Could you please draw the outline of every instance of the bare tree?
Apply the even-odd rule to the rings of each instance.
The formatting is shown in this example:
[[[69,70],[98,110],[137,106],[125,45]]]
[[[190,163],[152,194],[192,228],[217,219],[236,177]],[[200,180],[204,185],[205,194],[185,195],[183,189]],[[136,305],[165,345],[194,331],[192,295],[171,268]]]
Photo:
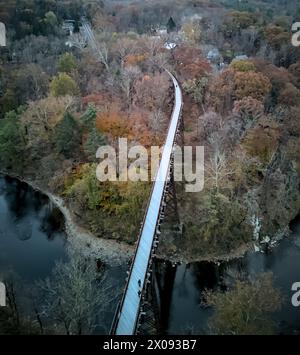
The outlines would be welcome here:
[[[198,123],[202,128],[203,126],[204,133],[206,138],[208,138],[216,132],[217,132],[222,129],[224,125],[223,118],[219,114],[214,111],[210,110],[209,110],[203,113],[203,115],[199,117]],[[199,128],[198,131],[200,131]]]
[[[160,70],[166,68],[170,60],[170,56],[169,52],[159,52],[154,56],[149,58],[150,63],[155,67],[153,68],[157,67]]]
[[[97,50],[96,52],[100,62],[105,65],[106,70],[109,70],[108,57],[108,48],[105,42],[100,42],[102,43],[98,45]]]
[[[224,185],[228,179],[229,176],[233,175],[234,171],[229,164],[227,156],[222,151],[222,141],[219,135],[215,134],[210,138],[210,142],[213,149],[212,155],[206,167],[207,176],[208,181],[212,181],[211,182],[217,193],[219,193],[220,188],[222,183]]]
[[[151,64],[149,65],[155,69],[153,71],[157,68],[161,70],[167,66],[170,60],[170,55],[172,54],[166,50],[164,50],[164,44],[165,42],[159,37],[152,37],[148,38],[145,38],[144,43],[145,50],[148,55],[148,62]]]
[[[92,29],[89,23],[85,21],[82,23],[82,27],[81,31],[83,32],[84,36],[89,44],[96,59],[104,65],[107,71],[109,71],[108,50],[107,42],[111,36],[111,34],[105,32],[101,32],[97,37],[97,40]]]
[[[44,295],[44,303],[41,314],[43,316],[47,316],[59,325],[67,335],[91,334],[97,325],[97,319],[105,310],[108,305],[112,300],[112,287],[107,281],[104,271],[101,272],[97,271],[96,263],[83,257],[79,253],[68,251],[69,262],[58,262],[52,272],[52,277],[38,283],[41,290]],[[115,298],[118,295],[114,294]]]
[[[152,76],[147,75],[141,80],[136,81],[135,86],[135,97],[139,104],[144,106],[151,110],[155,108],[155,109],[159,109],[163,110],[166,105],[165,103],[169,93],[170,82],[169,81],[165,74],[161,74],[157,72]]]
[[[145,50],[149,55],[149,57],[154,57],[163,47],[163,42],[161,38],[159,37],[151,37],[145,36],[141,39],[143,39],[143,44],[145,48]]]
[[[120,38],[117,42],[115,46],[115,49],[117,53],[120,60],[121,66],[122,71],[124,67],[124,63],[125,59],[127,56],[135,53],[135,41],[131,39],[124,37],[126,38]]]
[[[75,103],[75,99],[70,96],[58,97],[60,98],[49,97],[37,101],[33,101],[29,102],[26,111],[24,111],[21,117],[21,122],[26,132],[26,138],[28,138],[28,147],[39,145],[41,140],[45,141],[45,133],[52,131],[56,124],[60,121],[63,114],[66,110],[73,111],[73,107]]]
[[[121,75],[122,75],[120,86],[124,93],[128,103],[128,106],[130,106],[133,86],[135,80],[140,73],[140,71],[138,67],[134,66],[129,66],[125,68],[124,68]]]
[[[155,108],[150,115],[150,125],[152,129],[155,133],[160,133],[165,125],[167,120],[165,115],[161,108]]]
[[[30,312],[34,303],[34,290],[24,286],[24,282],[14,271],[10,270],[4,274],[4,283],[6,287],[6,298],[7,302],[6,307],[0,307],[0,334],[18,335],[40,334],[42,325],[41,323],[38,329],[37,322],[37,318]]]

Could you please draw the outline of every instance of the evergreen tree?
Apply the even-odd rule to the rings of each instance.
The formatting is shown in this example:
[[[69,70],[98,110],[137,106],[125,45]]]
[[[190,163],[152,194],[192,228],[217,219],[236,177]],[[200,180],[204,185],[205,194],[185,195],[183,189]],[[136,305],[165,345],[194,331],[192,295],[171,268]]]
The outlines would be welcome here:
[[[0,149],[1,153],[0,158],[0,163],[2,167],[7,168],[14,166],[18,168],[21,167],[23,161],[22,157],[24,152],[25,144],[24,136],[23,136],[21,128],[19,124],[19,113],[15,111],[8,112],[3,120],[0,120]]]
[[[84,145],[84,151],[89,160],[95,160],[97,149],[101,146],[105,144],[105,139],[101,133],[95,128],[93,128],[88,134],[86,141]]]
[[[54,77],[50,85],[50,89],[51,93],[54,97],[70,95],[76,95],[80,92],[76,83],[68,74],[64,73],[60,73],[58,76]]]
[[[74,156],[74,152],[78,151],[79,146],[81,142],[81,132],[80,128],[78,124],[72,115],[68,112],[66,112],[61,122],[56,126],[54,136],[54,141],[57,151],[62,154],[67,158]]]
[[[172,17],[170,17],[167,24],[167,29],[168,33],[173,32],[174,32],[177,26]]]
[[[96,120],[97,112],[96,108],[94,104],[89,104],[88,107],[85,112],[81,117],[81,120],[84,125],[88,128],[90,128],[94,127],[95,121]]]
[[[58,68],[59,72],[70,73],[74,70],[76,69],[76,60],[73,54],[71,53],[64,53],[59,59],[58,64]]]

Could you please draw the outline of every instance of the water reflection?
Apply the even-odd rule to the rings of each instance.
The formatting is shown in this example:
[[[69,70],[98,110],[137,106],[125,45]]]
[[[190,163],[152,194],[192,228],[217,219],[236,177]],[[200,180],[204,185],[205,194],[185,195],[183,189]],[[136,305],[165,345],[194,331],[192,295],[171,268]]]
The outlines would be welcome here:
[[[64,220],[60,211],[53,206],[47,197],[35,191],[26,184],[14,179],[0,176],[0,279],[10,280],[17,295],[18,306],[22,307],[22,312],[31,318],[35,318],[35,312],[40,306],[43,301],[39,296],[36,281],[50,277],[56,262],[60,260],[66,262],[68,257],[66,250],[67,239],[64,229]],[[110,267],[106,266],[107,278],[114,289],[116,295],[118,295],[124,282],[123,276],[126,272],[126,266]],[[110,304],[108,309],[104,310],[95,333],[100,334],[108,333],[114,313],[116,304]],[[50,321],[44,316],[43,321],[47,325]]]
[[[0,269],[2,274],[9,270],[13,270],[18,276],[27,281],[32,281],[47,276],[50,272],[56,260],[65,260],[65,250],[66,236],[62,229],[63,225],[63,217],[57,210],[53,209],[48,199],[40,193],[34,191],[27,185],[14,179],[0,177]]]
[[[294,282],[300,281],[300,223],[298,219],[293,226],[293,233],[291,237],[286,239],[268,255],[259,253],[249,253],[243,258],[218,265],[206,262],[187,265],[183,264],[172,268],[171,264],[160,262],[157,268],[157,280],[165,279],[170,281],[162,284],[159,295],[163,301],[168,294],[167,302],[163,302],[160,312],[162,332],[168,334],[196,334],[209,333],[207,322],[209,317],[213,314],[213,310],[202,305],[203,290],[225,289],[233,285],[237,277],[244,279],[251,277],[263,272],[273,272],[275,286],[280,289],[284,297],[284,304],[281,310],[273,316],[281,333],[292,334],[300,330],[300,309],[293,307],[290,300],[292,296],[291,287]]]
[[[196,263],[174,267],[170,263],[156,262],[156,292],[159,297],[157,301],[160,315],[160,326],[159,333],[164,334],[195,334],[210,333],[206,323],[214,311],[201,304],[204,289],[225,289],[233,284],[237,277],[246,277],[267,271],[273,271],[275,278],[275,285],[282,290],[286,301],[282,309],[275,315],[275,319],[280,326],[281,332],[291,334],[294,330],[299,329],[300,321],[300,308],[293,308],[290,301],[292,295],[291,287],[294,282],[300,281],[300,223],[298,220],[293,227],[294,232],[291,238],[284,240],[278,248],[268,255],[250,253],[243,258],[235,261],[218,265],[210,263]],[[22,305],[28,304],[28,295],[35,280],[49,276],[56,261],[66,259],[65,247],[66,243],[66,236],[63,230],[63,218],[59,211],[54,208],[46,197],[34,191],[26,185],[14,179],[0,177],[0,276],[12,272],[21,289]],[[126,265],[114,268],[108,268],[108,276],[118,291],[123,285],[126,272]],[[107,333],[115,310],[113,305],[105,312],[104,323],[96,329],[96,333]]]

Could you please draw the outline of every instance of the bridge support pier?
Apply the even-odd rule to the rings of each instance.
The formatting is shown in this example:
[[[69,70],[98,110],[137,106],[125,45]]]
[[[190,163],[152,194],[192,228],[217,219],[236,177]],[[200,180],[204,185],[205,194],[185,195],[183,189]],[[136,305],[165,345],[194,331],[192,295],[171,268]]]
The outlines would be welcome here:
[[[180,222],[178,210],[178,204],[176,190],[176,183],[174,179],[174,157],[173,155],[171,159],[170,172],[170,179],[166,186],[165,203],[165,215],[167,220],[174,223],[174,222],[179,224]]]
[[[155,260],[153,260],[153,268],[151,272],[150,281],[147,285],[145,291],[143,292],[141,310],[138,322],[137,334],[146,335],[156,335],[158,332],[160,320],[160,302],[157,279],[156,280]]]

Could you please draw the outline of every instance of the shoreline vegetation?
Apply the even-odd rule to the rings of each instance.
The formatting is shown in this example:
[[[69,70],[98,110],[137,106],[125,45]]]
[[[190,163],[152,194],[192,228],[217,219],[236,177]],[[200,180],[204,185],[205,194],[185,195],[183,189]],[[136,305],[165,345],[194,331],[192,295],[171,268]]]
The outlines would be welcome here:
[[[119,138],[127,138],[129,149],[138,144],[149,150],[154,146],[162,146],[165,141],[170,114],[173,107],[174,90],[164,68],[175,74],[183,91],[184,145],[192,147],[204,146],[205,187],[203,191],[191,194],[178,191],[177,205],[181,223],[163,227],[157,256],[177,261],[226,260],[244,255],[249,248],[256,251],[276,245],[277,241],[289,234],[289,224],[299,214],[300,206],[300,123],[300,49],[291,44],[291,25],[298,20],[300,8],[295,0],[284,5],[279,1],[271,5],[263,1],[255,1],[255,6],[230,0],[209,2],[205,0],[173,2],[165,0],[163,5],[156,0],[145,4],[141,2],[123,7],[106,1],[91,4],[84,0],[73,3],[61,1],[40,2],[37,6],[25,0],[19,10],[19,3],[12,0],[0,11],[6,20],[8,32],[8,46],[0,56],[0,170],[17,174],[44,191],[61,210],[65,217],[68,233],[78,235],[75,240],[87,250],[95,249],[99,255],[117,260],[131,257],[139,232],[150,190],[149,182],[101,182],[94,176],[98,160],[95,153],[99,147],[109,145],[115,149]],[[95,38],[93,47],[81,33],[84,29],[81,17],[83,13]],[[74,19],[70,29],[69,19]]]
[[[79,225],[75,220],[74,212],[66,205],[64,199],[43,188],[39,187],[36,183],[28,180],[20,176],[4,171],[0,171],[0,175],[16,179],[26,184],[36,191],[48,197],[49,201],[60,211],[64,218],[64,230],[67,236],[68,242],[72,250],[79,251],[86,256],[98,259],[111,266],[118,266],[129,262],[134,254],[135,245],[131,245],[125,242],[111,239],[107,239],[95,236],[93,233]],[[254,252],[254,241],[242,245],[229,253],[214,255],[210,255],[196,257],[193,255],[179,255],[176,253],[171,253],[167,250],[158,248],[157,253],[157,259],[172,262],[173,264],[182,263],[188,264],[198,262],[208,262],[217,264],[230,261],[244,257],[247,252]],[[275,247],[279,246],[282,239],[289,236],[290,231],[283,236],[277,238]]]
[[[60,197],[40,187],[35,183],[13,174],[2,171],[0,171],[1,175],[10,177],[18,180],[21,182],[25,183],[34,190],[48,197],[51,203],[60,210],[64,218],[65,227],[64,229],[68,239],[68,242],[72,249],[81,251],[84,255],[98,259],[112,266],[123,264],[129,260],[133,254],[133,246],[130,245],[123,242],[119,242],[114,240],[108,240],[94,236],[92,233],[80,226],[75,222],[73,213],[66,205],[64,200]]]

